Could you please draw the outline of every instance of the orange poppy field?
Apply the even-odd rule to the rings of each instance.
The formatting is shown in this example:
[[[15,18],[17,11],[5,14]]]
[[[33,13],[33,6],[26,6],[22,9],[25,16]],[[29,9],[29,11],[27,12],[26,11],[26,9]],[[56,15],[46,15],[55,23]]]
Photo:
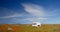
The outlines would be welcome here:
[[[0,32],[60,32],[60,24],[42,24],[41,28],[40,26],[38,27],[34,27],[30,24],[0,24]],[[9,31],[8,28],[11,28]]]

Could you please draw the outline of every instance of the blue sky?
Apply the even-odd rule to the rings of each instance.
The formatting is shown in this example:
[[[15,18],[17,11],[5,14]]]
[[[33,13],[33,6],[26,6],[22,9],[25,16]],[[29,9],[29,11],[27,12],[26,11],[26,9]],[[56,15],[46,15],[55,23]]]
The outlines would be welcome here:
[[[0,0],[0,24],[29,24],[33,22],[34,21],[41,22],[43,24],[60,24],[60,0]]]

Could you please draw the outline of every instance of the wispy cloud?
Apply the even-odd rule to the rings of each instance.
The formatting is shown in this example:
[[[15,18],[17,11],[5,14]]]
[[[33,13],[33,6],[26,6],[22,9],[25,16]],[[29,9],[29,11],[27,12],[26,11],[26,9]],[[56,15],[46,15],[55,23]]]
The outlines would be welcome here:
[[[48,18],[27,18],[22,20],[34,21],[38,21],[36,22],[40,21],[38,22],[46,20]]]
[[[34,17],[36,17],[34,16],[40,17],[45,15],[43,7],[39,6],[40,5],[30,4],[22,4],[24,8],[25,11],[29,13]]]
[[[1,18],[6,18],[4,19],[8,18],[12,18],[19,17],[23,16],[23,14],[14,13],[16,14],[14,14],[7,16],[0,17]]]
[[[34,17],[32,18],[24,19],[26,20],[35,21],[39,21],[47,19],[48,18],[44,18],[45,14],[44,9],[43,7],[35,4],[22,4],[22,6],[23,6],[25,11],[29,13]]]

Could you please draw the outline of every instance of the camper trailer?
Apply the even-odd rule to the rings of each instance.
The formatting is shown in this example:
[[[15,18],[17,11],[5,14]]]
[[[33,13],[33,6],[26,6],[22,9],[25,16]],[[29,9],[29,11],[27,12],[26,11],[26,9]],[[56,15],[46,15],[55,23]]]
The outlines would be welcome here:
[[[41,23],[39,22],[34,22],[33,21],[32,26],[39,27],[40,26],[41,28]]]

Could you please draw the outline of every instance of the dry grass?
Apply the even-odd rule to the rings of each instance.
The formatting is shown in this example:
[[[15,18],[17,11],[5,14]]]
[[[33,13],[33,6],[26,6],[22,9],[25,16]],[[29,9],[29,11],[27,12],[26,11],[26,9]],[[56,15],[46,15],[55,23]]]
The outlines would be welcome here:
[[[0,32],[60,32],[60,24],[42,24],[42,26],[40,27],[32,27],[31,24],[1,24],[0,27]],[[8,30],[8,27],[12,28],[12,30]]]

